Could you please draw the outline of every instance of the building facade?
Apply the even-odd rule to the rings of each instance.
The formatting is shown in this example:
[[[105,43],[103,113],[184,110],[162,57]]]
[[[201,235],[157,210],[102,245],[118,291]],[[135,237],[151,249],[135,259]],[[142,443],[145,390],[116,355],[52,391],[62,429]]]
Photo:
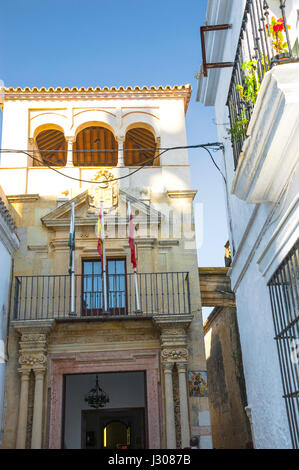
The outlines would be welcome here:
[[[11,149],[1,157],[0,177],[13,211],[20,239],[20,246],[15,259],[12,303],[10,315],[6,410],[3,448],[118,448],[123,445],[132,448],[179,448],[188,446],[190,435],[199,435],[202,448],[211,448],[203,332],[192,211],[192,202],[196,192],[190,188],[190,174],[187,149],[170,150],[160,155],[162,149],[186,145],[185,117],[192,88],[188,85],[171,87],[28,89],[3,89],[3,118],[2,149]],[[97,227],[99,211],[102,203],[104,208],[105,247],[107,260],[105,280],[97,247]],[[131,203],[134,224],[137,271],[138,306],[128,238],[128,202]],[[68,271],[70,254],[68,244],[72,206],[75,212],[75,269],[74,284]],[[107,291],[107,305],[103,302]]]
[[[298,379],[298,180],[299,65],[298,60],[298,20],[299,2],[295,0],[284,1],[276,0],[263,2],[256,0],[209,0],[205,25],[209,26],[203,31],[206,56],[199,75],[197,99],[207,106],[215,106],[218,135],[224,147],[222,170],[226,179],[225,192],[232,258],[230,271],[231,285],[236,297],[237,313],[248,402],[247,413],[251,420],[253,440],[256,448],[299,448]],[[222,25],[217,30],[209,27]]]
[[[7,353],[7,326],[8,320],[10,284],[13,265],[14,254],[19,246],[19,240],[16,234],[16,229],[14,221],[9,210],[9,204],[1,187],[0,188],[0,256],[1,262],[0,285],[0,369],[0,448],[2,440],[4,421],[5,392],[6,367],[8,358]]]

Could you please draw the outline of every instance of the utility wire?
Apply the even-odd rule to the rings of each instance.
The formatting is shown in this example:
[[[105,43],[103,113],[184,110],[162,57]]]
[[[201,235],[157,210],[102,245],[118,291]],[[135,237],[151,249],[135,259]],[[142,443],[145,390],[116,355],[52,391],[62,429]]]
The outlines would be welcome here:
[[[181,146],[166,148],[159,148],[158,150],[162,150],[159,154],[152,158],[144,162],[135,170],[126,175],[111,179],[108,180],[98,181],[85,180],[80,178],[76,178],[65,174],[50,165],[45,161],[43,161],[35,157],[31,154],[29,152],[35,153],[41,151],[38,150],[30,150],[8,149],[0,149],[0,153],[21,153],[25,154],[42,165],[45,166],[59,174],[65,177],[76,181],[93,184],[101,184],[107,182],[111,182],[121,180],[127,178],[132,175],[136,173],[151,163],[165,153],[171,150],[193,149],[198,148],[204,148],[209,154],[214,164],[225,180],[225,179],[220,169],[213,158],[211,153],[208,147],[215,151],[219,150],[223,148],[223,144],[216,142],[217,143],[197,144],[198,145]],[[112,150],[108,149],[105,151],[111,151],[115,152],[117,149]],[[45,152],[49,153],[50,150],[44,150],[40,152]],[[141,149],[127,149],[132,150],[140,151]],[[61,150],[51,150],[52,152],[57,152]],[[84,152],[90,152],[90,150],[81,150]],[[142,149],[144,150],[150,150],[148,149]],[[158,149],[151,149],[154,150]]]

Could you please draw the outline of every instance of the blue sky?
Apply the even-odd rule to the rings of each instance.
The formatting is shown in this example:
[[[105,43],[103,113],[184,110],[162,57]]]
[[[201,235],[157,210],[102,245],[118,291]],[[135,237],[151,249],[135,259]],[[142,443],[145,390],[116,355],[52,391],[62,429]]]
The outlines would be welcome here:
[[[195,101],[197,82],[194,77],[201,61],[200,44],[200,27],[204,22],[207,0],[188,0],[184,2],[175,0],[56,0],[16,0],[1,4],[2,22],[0,30],[0,78],[6,86],[87,86],[168,85],[192,83],[193,91],[186,119],[189,145],[218,141],[213,108],[206,108]],[[203,203],[203,244],[199,254],[199,266],[223,266],[224,246],[227,239],[227,229],[222,178],[204,150],[189,150],[193,188],[198,190],[196,201]],[[221,162],[221,152],[213,155],[217,162]]]

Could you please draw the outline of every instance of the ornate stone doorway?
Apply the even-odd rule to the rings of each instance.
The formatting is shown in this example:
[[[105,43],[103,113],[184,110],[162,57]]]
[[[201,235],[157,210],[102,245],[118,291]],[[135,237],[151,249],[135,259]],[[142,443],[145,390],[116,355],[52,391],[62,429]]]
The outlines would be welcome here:
[[[84,401],[84,397],[94,385],[96,375],[98,375],[100,385],[110,397],[109,406],[104,409],[126,408],[144,408],[145,442],[148,448],[161,448],[161,411],[159,380],[159,350],[143,350],[121,351],[121,358],[119,351],[108,351],[71,354],[53,355],[50,360],[50,375],[48,384],[50,389],[49,432],[49,448],[55,449],[60,448],[81,448],[81,411],[91,409]],[[132,378],[135,373],[135,381],[143,382],[143,391],[138,385],[134,398],[132,391],[128,386],[126,401],[123,393],[126,376]],[[73,393],[69,393],[65,385],[69,381],[70,386],[76,380],[76,386],[73,390],[80,388],[80,403],[75,414],[72,399],[76,399]],[[73,434],[76,429],[76,444],[70,440],[70,430]],[[115,396],[115,391],[121,390],[121,403]],[[90,377],[90,382],[84,385],[83,380],[85,376]],[[113,376],[115,382],[113,386],[108,385],[107,379],[112,380]],[[68,423],[67,416],[71,416],[76,422]],[[142,396],[142,401],[138,398]]]

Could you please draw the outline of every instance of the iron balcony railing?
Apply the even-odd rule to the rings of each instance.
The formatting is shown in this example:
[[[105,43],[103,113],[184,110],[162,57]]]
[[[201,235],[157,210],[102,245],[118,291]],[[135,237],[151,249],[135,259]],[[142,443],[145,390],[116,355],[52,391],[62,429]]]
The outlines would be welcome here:
[[[190,303],[189,274],[185,272],[168,272],[166,273],[137,273],[137,281],[140,305],[139,311],[137,310],[134,274],[109,274],[107,278],[107,311],[104,311],[103,286],[102,275],[75,275],[74,301],[75,311],[71,312],[71,275],[16,276],[14,280],[13,297],[12,301],[13,307],[13,320],[64,319],[95,317],[105,318],[110,317],[150,317],[162,314],[190,314]]]
[[[266,73],[275,65],[294,60],[285,13],[286,0],[280,0],[281,18],[276,18],[269,10],[268,2],[263,0],[247,0],[232,73],[227,102],[229,112],[231,137],[234,156],[234,164],[236,169],[244,141],[246,137],[246,132],[254,107],[262,81]]]

